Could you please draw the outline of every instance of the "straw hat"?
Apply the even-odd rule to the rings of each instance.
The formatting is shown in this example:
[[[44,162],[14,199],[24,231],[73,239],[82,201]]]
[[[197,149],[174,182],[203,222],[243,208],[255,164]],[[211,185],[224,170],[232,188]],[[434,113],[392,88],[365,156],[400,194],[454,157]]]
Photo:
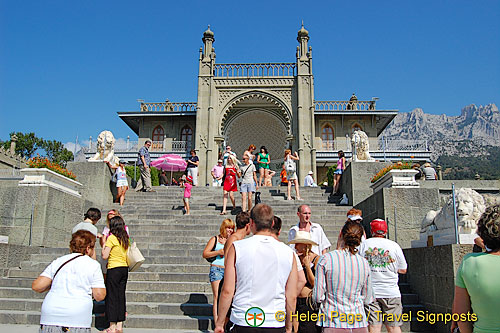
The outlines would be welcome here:
[[[315,246],[319,245],[311,239],[311,235],[310,232],[304,231],[297,231],[295,235],[294,239],[290,240],[288,244],[310,244]]]
[[[431,167],[431,164],[428,162],[427,162],[422,166],[427,167]]]

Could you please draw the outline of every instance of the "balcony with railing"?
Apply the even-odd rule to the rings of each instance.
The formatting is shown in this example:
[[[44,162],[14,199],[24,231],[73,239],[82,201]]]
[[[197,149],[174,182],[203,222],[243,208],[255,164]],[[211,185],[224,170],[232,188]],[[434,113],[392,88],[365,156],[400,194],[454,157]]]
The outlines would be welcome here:
[[[183,141],[175,141],[167,139],[162,141],[152,141],[152,144],[150,148],[150,152],[178,153],[184,153],[190,150],[192,145],[191,142]],[[122,152],[138,152],[140,148],[137,141],[116,141],[114,148],[115,153]],[[97,142],[91,142],[85,149],[85,154],[95,154],[97,151]]]
[[[214,71],[214,76],[223,78],[226,77],[292,77],[296,75],[296,63],[255,63],[253,64],[215,64]]]
[[[314,101],[315,112],[323,112],[344,111],[376,111],[376,100],[366,101],[359,101]]]
[[[165,101],[167,102],[154,103],[150,103],[140,102],[140,110],[143,112],[170,112],[177,113],[192,112],[196,112],[197,103],[195,102],[171,103],[173,102]]]

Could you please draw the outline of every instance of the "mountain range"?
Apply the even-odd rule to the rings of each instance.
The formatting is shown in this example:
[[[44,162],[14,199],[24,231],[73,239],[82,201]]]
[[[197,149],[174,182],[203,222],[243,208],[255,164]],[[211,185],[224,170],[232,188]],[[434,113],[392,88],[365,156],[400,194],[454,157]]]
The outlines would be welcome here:
[[[429,147],[433,153],[431,158],[434,162],[442,155],[448,155],[462,157],[488,155],[492,146],[500,148],[500,113],[498,108],[494,103],[483,106],[477,106],[472,104],[462,108],[460,116],[435,115],[425,113],[420,107],[408,112],[398,114],[382,133],[389,139],[426,140]]]

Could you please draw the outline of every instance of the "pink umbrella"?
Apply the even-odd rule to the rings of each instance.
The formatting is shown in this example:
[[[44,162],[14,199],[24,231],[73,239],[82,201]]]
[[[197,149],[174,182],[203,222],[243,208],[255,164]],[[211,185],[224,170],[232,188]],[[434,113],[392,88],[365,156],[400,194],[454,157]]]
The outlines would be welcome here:
[[[171,185],[172,183],[172,171],[184,171],[187,166],[187,162],[180,156],[176,154],[166,154],[151,162],[151,165],[159,169],[166,171],[170,171],[171,175]]]
[[[185,170],[187,166],[187,162],[180,156],[176,154],[166,154],[151,162],[151,165],[158,169],[160,169],[166,171],[183,171]]]

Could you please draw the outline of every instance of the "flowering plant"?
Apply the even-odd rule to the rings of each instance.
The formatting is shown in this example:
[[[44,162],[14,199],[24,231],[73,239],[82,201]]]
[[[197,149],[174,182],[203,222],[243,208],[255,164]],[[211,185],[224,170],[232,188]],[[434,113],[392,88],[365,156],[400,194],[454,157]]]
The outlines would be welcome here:
[[[70,171],[69,171],[65,168],[62,167],[58,164],[50,161],[48,158],[44,157],[37,156],[28,160],[28,164],[30,168],[46,168],[55,172],[71,179],[76,180],[76,175]]]
[[[381,178],[387,173],[391,170],[396,169],[402,170],[403,169],[411,169],[412,165],[410,163],[401,161],[394,164],[388,166],[382,169],[375,175],[371,178],[371,183],[374,183]]]

